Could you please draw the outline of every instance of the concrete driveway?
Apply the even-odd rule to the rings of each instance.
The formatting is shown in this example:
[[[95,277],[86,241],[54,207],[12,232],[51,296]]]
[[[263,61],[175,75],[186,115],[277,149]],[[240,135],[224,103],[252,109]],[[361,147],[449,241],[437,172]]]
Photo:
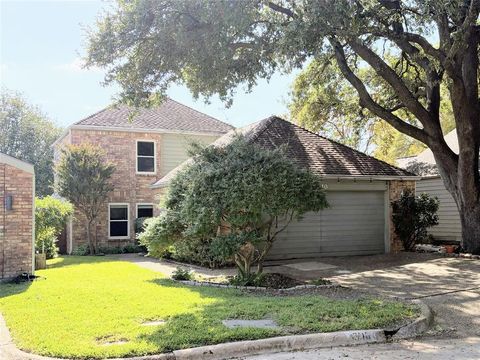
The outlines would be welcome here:
[[[435,315],[434,325],[422,338],[394,343],[346,348],[323,349],[305,352],[277,354],[247,358],[253,360],[341,359],[345,358],[356,359],[480,359],[480,261],[455,258],[444,258],[437,255],[408,253],[402,253],[395,255],[384,255],[341,258],[327,258],[317,259],[325,270],[293,271],[296,277],[307,279],[325,277],[343,285],[383,296],[407,299],[420,298],[431,307]],[[282,272],[291,272],[291,267],[277,266],[272,267]]]

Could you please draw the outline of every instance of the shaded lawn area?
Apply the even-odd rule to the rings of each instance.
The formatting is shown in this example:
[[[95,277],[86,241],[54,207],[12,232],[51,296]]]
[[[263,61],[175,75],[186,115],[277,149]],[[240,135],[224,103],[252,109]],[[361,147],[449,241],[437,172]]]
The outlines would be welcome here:
[[[0,307],[17,346],[24,350],[44,355],[72,358],[93,358],[118,357],[159,353],[178,349],[238,340],[255,339],[293,333],[326,332],[348,329],[364,329],[381,327],[415,315],[415,309],[405,304],[372,299],[364,300],[334,300],[315,295],[278,297],[249,295],[238,290],[182,286],[164,278],[162,274],[141,268],[134,264],[103,257],[78,257],[70,256],[49,261],[49,269],[36,272],[47,279],[27,284],[0,284]],[[282,329],[227,328],[220,322],[225,319],[259,319],[272,318],[280,325]],[[150,320],[166,320],[165,325],[143,327],[142,323]]]

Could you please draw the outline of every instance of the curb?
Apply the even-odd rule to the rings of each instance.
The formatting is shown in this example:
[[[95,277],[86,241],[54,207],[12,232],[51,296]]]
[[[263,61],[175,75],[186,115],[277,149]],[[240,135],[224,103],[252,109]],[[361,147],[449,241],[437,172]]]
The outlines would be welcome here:
[[[380,343],[404,339],[418,336],[427,330],[433,321],[433,314],[429,306],[419,300],[414,300],[413,303],[420,307],[421,315],[411,323],[394,330],[375,329],[369,330],[359,330],[284,336],[255,340],[250,340],[212,345],[180,350],[162,354],[111,359],[108,360],[220,360],[271,353],[336,347],[340,347]],[[12,360],[60,360],[55,358],[28,353],[17,348],[13,342],[2,314],[0,312],[0,358]]]
[[[420,308],[421,314],[415,321],[402,327],[394,334],[391,337],[392,340],[397,340],[415,337],[425,332],[431,325],[433,321],[433,313],[428,305],[423,302],[419,300],[413,300],[412,302]]]
[[[175,360],[215,360],[228,359],[243,356],[249,356],[280,352],[295,351],[331,347],[368,344],[386,342],[386,337],[383,330],[374,330],[345,331],[329,333],[322,333],[292,336],[286,336],[257,340],[228,343],[174,351]]]

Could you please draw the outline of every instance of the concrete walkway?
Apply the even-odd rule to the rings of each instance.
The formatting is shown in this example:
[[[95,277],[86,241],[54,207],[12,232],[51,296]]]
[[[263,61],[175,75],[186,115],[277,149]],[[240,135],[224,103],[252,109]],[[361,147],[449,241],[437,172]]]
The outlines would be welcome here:
[[[150,270],[162,273],[167,276],[171,276],[178,267],[189,269],[205,277],[232,276],[236,274],[236,268],[210,269],[198,266],[186,264],[182,264],[171,261],[157,259],[149,257],[141,256],[137,254],[123,254],[113,256],[120,260],[128,261]]]

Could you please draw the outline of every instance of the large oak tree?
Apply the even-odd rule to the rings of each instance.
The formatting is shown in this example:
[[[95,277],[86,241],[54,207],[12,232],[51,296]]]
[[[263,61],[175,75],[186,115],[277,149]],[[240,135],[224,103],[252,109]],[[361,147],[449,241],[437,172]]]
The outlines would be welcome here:
[[[445,185],[456,201],[461,215],[464,249],[480,255],[480,190],[479,167],[480,123],[479,80],[480,0],[273,0],[202,0],[119,1],[115,9],[101,18],[89,38],[87,64],[108,67],[107,83],[116,80],[122,87],[122,100],[136,105],[158,100],[170,84],[178,82],[186,84],[195,96],[217,94],[228,103],[238,84],[253,87],[258,78],[268,78],[279,69],[286,71],[302,66],[311,59],[334,59],[343,76],[356,89],[362,106],[398,130],[425,144],[432,150]],[[447,83],[459,140],[459,155],[455,154],[444,141],[439,116],[442,83]],[[357,75],[365,68],[372,68],[376,76],[367,82]],[[406,121],[400,114],[406,112],[417,120],[418,125]],[[382,86],[383,91],[371,93],[372,88]],[[416,77],[409,76],[411,67],[415,70]]]

